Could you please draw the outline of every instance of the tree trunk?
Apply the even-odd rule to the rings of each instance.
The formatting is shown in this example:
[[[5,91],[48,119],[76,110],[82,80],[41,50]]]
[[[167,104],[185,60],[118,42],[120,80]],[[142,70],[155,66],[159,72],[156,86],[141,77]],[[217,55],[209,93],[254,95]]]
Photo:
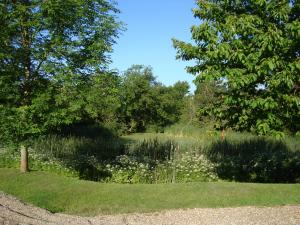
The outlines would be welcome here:
[[[28,163],[28,151],[26,147],[25,146],[21,146],[21,158],[20,171],[23,173],[29,172]]]

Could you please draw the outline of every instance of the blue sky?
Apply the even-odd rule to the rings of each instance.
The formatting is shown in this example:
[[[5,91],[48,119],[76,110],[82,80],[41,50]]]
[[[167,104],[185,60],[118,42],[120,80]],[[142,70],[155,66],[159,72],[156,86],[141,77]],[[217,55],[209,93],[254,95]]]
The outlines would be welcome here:
[[[191,42],[191,36],[190,29],[192,25],[199,24],[199,20],[194,19],[191,8],[195,8],[195,0],[117,0],[118,8],[122,11],[118,18],[126,24],[127,30],[121,35],[114,47],[114,51],[112,55],[113,64],[111,66],[112,69],[116,68],[120,71],[124,71],[132,65],[137,64],[149,65],[153,67],[154,75],[157,76],[157,80],[166,85],[171,85],[180,80],[187,81],[192,85],[193,75],[189,74],[185,71],[185,67],[192,64],[189,62],[185,62],[175,59],[177,51],[173,48],[171,39],[176,38],[184,41]],[[196,88],[192,87],[192,91]]]

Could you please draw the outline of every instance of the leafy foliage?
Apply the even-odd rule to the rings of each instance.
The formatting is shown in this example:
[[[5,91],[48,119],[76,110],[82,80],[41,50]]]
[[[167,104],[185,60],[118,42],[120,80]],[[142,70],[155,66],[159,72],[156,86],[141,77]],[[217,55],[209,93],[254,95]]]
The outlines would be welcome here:
[[[185,82],[178,82],[172,86],[167,87],[156,81],[156,79],[153,74],[151,67],[145,67],[141,65],[134,65],[126,71],[125,71],[121,85],[120,96],[122,105],[120,115],[122,115],[121,121],[125,124],[125,131],[130,133],[138,131],[144,131],[148,128],[154,128],[154,131],[160,131],[165,126],[173,124],[179,120],[183,106],[184,99],[188,91],[189,85]]]
[[[0,108],[1,120],[0,131],[2,140],[22,141],[34,134],[40,134],[59,125],[68,124],[81,120],[85,101],[83,89],[89,83],[91,75],[100,75],[105,71],[110,60],[108,54],[112,49],[121,27],[120,23],[116,21],[115,14],[119,12],[109,0],[74,0],[61,1],[51,0],[47,1],[17,0],[15,1],[0,1],[0,25],[1,29],[0,40]]]
[[[198,121],[199,119],[202,124],[208,124],[212,122],[212,121],[216,121],[216,117],[214,113],[210,113],[210,109],[214,107],[215,103],[219,101],[218,100],[220,96],[226,89],[222,83],[221,82],[207,81],[205,82],[196,82],[196,89],[194,95],[194,103],[196,110],[197,108],[197,113]]]
[[[84,109],[91,119],[105,127],[109,128],[113,130],[119,130],[118,119],[118,112],[121,106],[120,91],[121,93],[120,86],[121,80],[119,76],[115,73],[105,73],[100,75],[96,75],[92,77],[91,84],[83,90],[86,97],[85,100],[85,109]]]
[[[300,74],[300,28],[299,13],[300,5],[299,1],[268,1],[264,0],[230,1],[219,1],[207,0],[197,2],[198,8],[194,9],[194,16],[203,22],[198,26],[193,26],[191,30],[194,44],[173,40],[174,45],[178,52],[178,58],[185,60],[195,60],[197,65],[188,67],[188,72],[197,75],[197,82],[209,81],[226,82],[227,89],[210,109],[216,117],[224,122],[224,126],[231,127],[237,130],[251,130],[261,134],[272,134],[281,135],[285,131],[296,133],[300,128],[300,98],[299,94]]]

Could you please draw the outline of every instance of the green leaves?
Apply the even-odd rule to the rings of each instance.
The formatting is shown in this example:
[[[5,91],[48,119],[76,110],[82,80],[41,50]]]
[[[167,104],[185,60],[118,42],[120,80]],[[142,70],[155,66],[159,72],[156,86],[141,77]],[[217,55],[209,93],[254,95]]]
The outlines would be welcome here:
[[[224,126],[230,127],[240,130],[251,130],[261,134],[270,134],[278,132],[297,132],[300,128],[299,106],[297,102],[299,97],[300,72],[299,67],[300,48],[299,27],[299,3],[288,1],[249,1],[198,1],[198,8],[194,10],[194,15],[203,21],[199,26],[194,26],[191,30],[195,45],[189,44],[175,40],[173,45],[177,50],[177,58],[185,60],[196,60],[197,65],[188,67],[187,71],[197,75],[197,80],[212,80],[225,82],[227,89],[223,94],[223,100],[219,99],[218,103],[208,106],[218,112],[215,117],[224,122]]]
[[[120,122],[124,123],[125,127],[125,132],[129,133],[139,131],[144,131],[147,129],[152,129],[157,132],[162,130],[165,126],[170,125],[178,121],[181,115],[181,111],[184,105],[184,98],[188,92],[189,86],[186,82],[178,82],[172,86],[165,86],[158,82],[154,76],[151,67],[147,67],[140,65],[134,65],[125,72],[120,88],[120,92],[121,106],[119,116],[120,114]]]
[[[116,74],[108,73],[103,73],[105,74],[100,74],[92,77],[91,86],[87,87],[82,94],[85,96],[85,100],[84,109],[90,117],[96,121],[101,124],[108,125],[113,122],[117,120],[117,113],[121,106],[120,91],[120,78]]]
[[[0,131],[5,131],[7,139],[22,140],[31,135],[36,135],[60,126],[87,119],[87,114],[93,118],[101,117],[99,107],[91,106],[95,101],[94,97],[98,94],[94,89],[100,83],[89,77],[105,73],[110,62],[109,54],[115,41],[123,27],[116,17],[118,10],[113,2],[109,0],[32,0],[18,1],[1,1],[0,6],[0,102],[0,114],[7,115],[1,119]],[[108,103],[101,101],[102,107],[106,107]],[[92,94],[87,98],[86,93]],[[10,121],[15,120],[15,125]],[[91,86],[92,90],[86,87]]]

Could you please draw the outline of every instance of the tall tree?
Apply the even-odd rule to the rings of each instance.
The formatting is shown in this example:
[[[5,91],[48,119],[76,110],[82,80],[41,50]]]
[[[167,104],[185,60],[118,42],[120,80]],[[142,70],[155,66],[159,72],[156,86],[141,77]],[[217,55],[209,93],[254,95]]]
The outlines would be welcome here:
[[[185,106],[185,101],[187,97],[187,95],[189,91],[189,85],[186,81],[182,82],[183,81],[179,81],[174,84],[175,85],[169,86],[159,86],[157,89],[157,94],[155,94],[156,98],[157,98],[156,103],[156,122],[157,128],[162,128],[173,124],[179,121],[180,120],[183,113],[183,110]]]
[[[287,131],[295,133],[300,130],[300,23],[299,19],[300,13],[300,2],[293,0],[284,0],[280,1],[268,0],[197,0],[198,8],[193,10],[195,17],[201,19],[201,25],[193,26],[191,30],[194,43],[190,44],[177,40],[173,40],[174,45],[178,52],[178,58],[185,60],[193,60],[197,62],[195,66],[188,67],[188,72],[197,75],[198,82],[213,80],[226,82],[227,89],[215,103],[212,109],[216,117],[224,122],[224,126],[232,127],[238,130],[253,130],[260,134],[265,134],[269,133],[282,134],[281,132]]]
[[[2,139],[10,135],[22,139],[31,134],[40,132],[51,123],[60,124],[59,118],[47,120],[43,113],[53,110],[63,119],[61,123],[69,123],[80,116],[77,112],[82,103],[74,95],[78,94],[78,88],[82,87],[90,78],[91,74],[98,74],[105,70],[110,60],[108,53],[112,51],[112,47],[122,25],[116,20],[115,14],[119,12],[110,0],[13,0],[2,0],[0,4],[0,107],[1,123],[0,127]],[[70,99],[78,104],[70,105]],[[57,111],[69,106],[69,110]],[[52,109],[48,104],[52,104]]]
[[[88,117],[92,119],[96,122],[107,128],[117,130],[119,129],[118,122],[118,112],[121,106],[120,97],[120,91],[121,93],[120,86],[121,78],[117,74],[113,73],[104,73],[106,74],[96,75],[91,78],[93,78],[90,86],[89,86],[84,90],[86,98],[85,110],[88,115]]]
[[[178,82],[172,86],[166,86],[156,81],[156,80],[151,67],[147,67],[140,65],[134,65],[125,71],[121,85],[120,95],[121,103],[120,119],[125,125],[127,132],[140,132],[149,129],[156,131],[161,131],[165,126],[170,125],[178,121],[181,115],[183,106],[184,105],[183,100],[188,92],[189,86],[187,82]]]
[[[155,112],[155,101],[154,96],[152,90],[157,83],[153,74],[152,68],[141,65],[134,65],[127,69],[124,73],[123,79],[121,87],[121,101],[122,105],[120,114],[122,115],[122,119],[125,124],[127,132],[145,131],[147,125],[152,119]]]

